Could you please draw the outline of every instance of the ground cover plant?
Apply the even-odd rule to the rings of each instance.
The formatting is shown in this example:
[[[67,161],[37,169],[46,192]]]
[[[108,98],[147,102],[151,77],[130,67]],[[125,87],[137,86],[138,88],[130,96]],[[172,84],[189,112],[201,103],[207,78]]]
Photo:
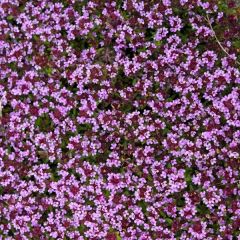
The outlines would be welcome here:
[[[240,6],[239,1],[195,0],[35,0],[0,0],[0,218],[0,239],[33,240],[67,239],[74,240],[171,240],[175,239],[188,240],[202,239],[207,240],[229,240],[240,239],[240,201],[239,197],[240,137],[240,26],[239,22]]]

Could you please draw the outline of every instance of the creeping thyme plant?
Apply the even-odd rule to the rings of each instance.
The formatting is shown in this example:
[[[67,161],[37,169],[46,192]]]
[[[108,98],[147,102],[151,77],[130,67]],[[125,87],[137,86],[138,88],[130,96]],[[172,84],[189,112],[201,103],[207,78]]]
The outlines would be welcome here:
[[[13,240],[167,240],[240,240],[240,30],[240,1],[227,0],[18,0],[0,0],[0,223],[0,239]]]

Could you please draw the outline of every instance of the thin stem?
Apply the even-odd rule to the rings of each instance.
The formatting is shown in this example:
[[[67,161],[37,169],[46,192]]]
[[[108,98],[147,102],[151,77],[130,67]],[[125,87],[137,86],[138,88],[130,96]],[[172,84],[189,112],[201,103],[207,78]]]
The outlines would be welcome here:
[[[208,24],[214,35],[216,41],[222,50],[229,56],[230,56],[230,55],[227,50],[223,47],[216,34],[212,26],[211,22],[209,18],[209,16],[207,13],[207,18],[205,18],[208,23]],[[238,65],[239,64],[240,66],[240,62],[236,61]]]

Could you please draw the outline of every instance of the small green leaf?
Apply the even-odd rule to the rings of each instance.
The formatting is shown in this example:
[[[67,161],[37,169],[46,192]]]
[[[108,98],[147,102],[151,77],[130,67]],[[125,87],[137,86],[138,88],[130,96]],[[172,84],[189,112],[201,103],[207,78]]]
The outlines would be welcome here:
[[[121,240],[123,238],[121,238],[119,233],[117,231],[116,234],[117,240]]]
[[[176,203],[177,207],[183,207],[185,204],[185,200],[182,196],[181,198],[177,199]]]
[[[86,229],[85,225],[82,224],[77,228],[80,233],[84,233],[85,228]]]
[[[45,114],[44,114],[40,116],[36,119],[35,124],[36,127],[39,127],[40,131],[47,132],[51,130],[52,130],[53,126],[53,124],[49,115]]]
[[[166,218],[168,216],[162,211],[159,212],[159,213],[161,217]]]
[[[144,214],[145,212],[146,214],[147,204],[145,201],[139,201],[138,206],[140,206],[142,209]]]
[[[197,205],[197,211],[201,214],[203,215],[210,214],[210,212],[208,208],[205,204],[201,202],[201,203]]]
[[[92,127],[91,124],[85,123],[87,124],[80,124],[77,128],[78,133],[83,134],[87,131],[90,130],[91,130]]]
[[[165,218],[166,223],[170,226],[172,225],[173,220],[170,218]]]
[[[237,48],[240,48],[240,40],[237,40],[233,42],[233,46]]]
[[[45,67],[47,68],[43,68],[45,69],[43,70],[45,74],[50,75],[52,74],[52,71],[53,69],[49,67]]]
[[[155,44],[156,46],[160,47],[162,45],[162,41],[156,41]]]
[[[103,190],[104,196],[109,197],[110,195],[110,191],[108,190]]]
[[[0,186],[0,194],[1,196],[4,190],[3,186]]]
[[[14,16],[10,15],[7,17],[8,22],[9,21],[10,21],[14,20]]]

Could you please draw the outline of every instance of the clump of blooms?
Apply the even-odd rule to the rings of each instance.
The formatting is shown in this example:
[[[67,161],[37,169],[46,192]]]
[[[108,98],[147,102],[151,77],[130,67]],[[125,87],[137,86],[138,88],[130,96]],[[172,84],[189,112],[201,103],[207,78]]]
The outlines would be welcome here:
[[[197,0],[61,0],[0,0],[0,121],[0,239],[33,240],[63,239],[90,240],[170,240],[179,239],[230,240],[239,239],[240,213],[239,169],[240,165],[240,49],[240,7],[237,1]]]

